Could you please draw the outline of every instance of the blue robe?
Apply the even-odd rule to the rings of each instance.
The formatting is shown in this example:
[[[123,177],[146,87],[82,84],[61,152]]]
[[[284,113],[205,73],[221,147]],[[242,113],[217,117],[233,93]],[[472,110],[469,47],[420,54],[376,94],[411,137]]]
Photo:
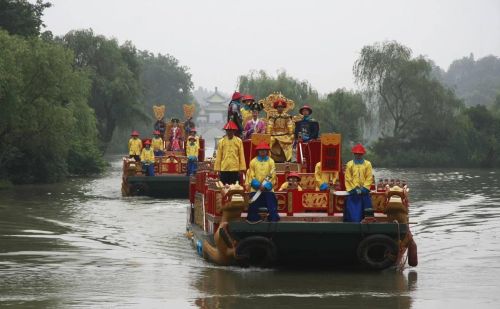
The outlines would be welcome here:
[[[277,200],[274,192],[270,191],[263,191],[256,201],[250,204],[248,208],[247,220],[251,222],[256,222],[262,219],[258,213],[258,209],[262,207],[268,209],[268,216],[267,220],[271,222],[276,222],[280,220],[277,208]],[[257,193],[255,192],[250,193],[250,199]]]

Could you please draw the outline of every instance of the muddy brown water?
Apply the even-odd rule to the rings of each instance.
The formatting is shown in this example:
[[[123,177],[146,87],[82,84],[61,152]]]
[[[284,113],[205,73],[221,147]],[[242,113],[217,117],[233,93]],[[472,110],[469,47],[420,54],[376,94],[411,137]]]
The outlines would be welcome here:
[[[73,179],[61,184],[37,186],[24,186],[0,192],[0,307],[26,308],[239,308],[441,308],[448,306],[455,308],[500,308],[500,170],[472,169],[376,169],[376,176],[407,179],[411,189],[411,221],[418,222],[412,228],[418,245],[419,266],[398,272],[392,269],[379,272],[352,270],[319,270],[247,269],[218,267],[201,260],[184,236],[187,200],[164,200],[141,197],[123,198],[120,192],[120,160],[115,158],[109,172],[101,177],[89,179]]]

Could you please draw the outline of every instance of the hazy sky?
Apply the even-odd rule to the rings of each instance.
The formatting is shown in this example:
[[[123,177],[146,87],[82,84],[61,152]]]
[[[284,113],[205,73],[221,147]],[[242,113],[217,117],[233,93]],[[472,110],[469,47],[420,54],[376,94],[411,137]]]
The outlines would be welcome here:
[[[341,1],[219,0],[50,0],[55,5],[46,11],[44,19],[48,29],[58,36],[72,29],[91,28],[97,33],[116,38],[121,42],[131,40],[137,48],[172,55],[179,59],[181,64],[189,67],[196,87],[200,86],[212,89],[216,86],[228,93],[237,88],[237,77],[250,71],[263,69],[274,75],[278,70],[285,70],[291,75],[302,80],[307,80],[321,93],[327,93],[341,87],[354,88],[352,68],[362,46],[385,40],[396,40],[408,46],[417,54],[426,55],[444,69],[455,59],[474,53],[476,58],[491,54],[500,56],[500,0],[479,0],[469,1],[447,0]]]

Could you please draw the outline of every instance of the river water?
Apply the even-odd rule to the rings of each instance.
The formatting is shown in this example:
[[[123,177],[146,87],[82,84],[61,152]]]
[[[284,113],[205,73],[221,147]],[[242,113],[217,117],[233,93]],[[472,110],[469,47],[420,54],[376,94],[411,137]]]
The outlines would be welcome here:
[[[36,186],[24,186],[0,192],[0,307],[31,308],[103,307],[108,308],[394,308],[500,308],[500,170],[472,169],[440,170],[420,169],[376,170],[376,176],[407,179],[411,190],[411,221],[416,223],[412,228],[418,245],[419,265],[399,272],[393,269],[377,272],[345,270],[266,270],[215,267],[197,256],[185,236],[187,200],[162,200],[143,197],[123,198],[120,191],[121,166],[119,160],[114,160],[108,174],[96,179],[73,179],[63,184]]]

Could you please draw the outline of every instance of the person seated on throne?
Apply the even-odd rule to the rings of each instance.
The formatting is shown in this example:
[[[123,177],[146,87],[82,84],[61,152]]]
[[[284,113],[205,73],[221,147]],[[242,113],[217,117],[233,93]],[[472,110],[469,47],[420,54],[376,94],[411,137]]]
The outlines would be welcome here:
[[[256,148],[257,152],[257,156],[251,160],[246,176],[246,185],[250,190],[250,201],[248,209],[247,218],[248,221],[253,222],[260,221],[259,208],[267,208],[268,213],[267,220],[273,222],[279,221],[280,217],[278,213],[277,205],[277,199],[273,191],[273,187],[276,183],[276,172],[274,160],[268,156],[270,148],[268,144],[262,141]]]
[[[183,135],[180,127],[179,126],[179,119],[175,118],[171,119],[172,126],[169,133],[170,133],[169,142],[169,151],[181,151],[182,149],[182,137]]]
[[[271,135],[271,156],[275,162],[290,162],[292,157],[292,146],[294,139],[294,124],[291,116],[283,111],[288,103],[282,99],[278,99],[273,103],[273,107],[277,110],[277,113],[269,118],[266,133]]]
[[[256,104],[252,104],[252,118],[246,122],[243,133],[243,139],[251,139],[251,135],[254,133],[265,133],[266,129],[266,127],[265,122],[261,119],[258,118],[261,109],[260,105]]]
[[[301,140],[306,143],[311,140],[317,139],[319,134],[319,126],[318,122],[311,117],[312,112],[312,108],[308,105],[304,105],[299,111],[303,118],[295,123],[295,140]]]

